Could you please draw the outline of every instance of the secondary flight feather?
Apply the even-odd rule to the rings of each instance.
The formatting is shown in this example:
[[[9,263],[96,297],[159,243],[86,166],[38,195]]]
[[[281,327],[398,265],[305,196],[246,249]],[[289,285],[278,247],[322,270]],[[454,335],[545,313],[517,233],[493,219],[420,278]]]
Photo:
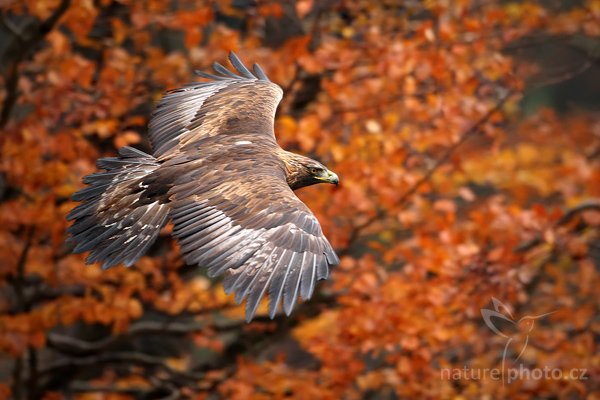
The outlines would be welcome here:
[[[252,319],[263,296],[269,295],[269,317],[274,318],[280,303],[287,316],[291,313],[299,296],[306,300],[311,297],[317,280],[328,278],[329,266],[338,264],[339,260],[310,209],[295,196],[293,190],[318,183],[338,183],[338,177],[319,162],[281,149],[274,138],[274,116],[283,93],[279,86],[271,82],[256,63],[250,72],[234,53],[230,53],[230,60],[237,74],[217,63],[213,65],[216,74],[196,72],[209,81],[192,83],[169,92],[161,99],[150,119],[149,132],[152,156],[128,146],[121,149],[117,157],[98,159],[97,166],[105,171],[86,176],[84,180],[89,186],[73,195],[74,200],[81,202],[67,217],[75,222],[69,229],[75,252],[91,251],[87,263],[101,262],[104,269],[121,263],[129,267],[144,254],[156,239],[163,226],[170,220],[174,223],[173,234],[180,244],[185,262],[208,269],[209,276],[223,275],[226,293],[234,292],[237,303],[246,300],[246,320]]]

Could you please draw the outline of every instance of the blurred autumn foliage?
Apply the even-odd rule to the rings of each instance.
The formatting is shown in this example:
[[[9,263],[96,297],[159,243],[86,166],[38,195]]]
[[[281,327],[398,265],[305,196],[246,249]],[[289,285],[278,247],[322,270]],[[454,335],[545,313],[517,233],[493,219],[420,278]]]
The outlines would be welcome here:
[[[389,399],[402,398],[600,398],[600,101],[600,0],[565,1],[316,1],[2,0],[0,24],[0,398],[30,399],[223,398]],[[82,186],[81,177],[94,171],[96,157],[114,155],[117,148],[129,144],[147,151],[146,126],[152,107],[164,91],[194,80],[193,69],[208,70],[213,61],[223,61],[232,49],[248,63],[257,62],[285,92],[275,125],[281,147],[321,159],[342,178],[339,189],[322,186],[301,190],[298,195],[313,209],[342,260],[327,282],[318,284],[316,296],[290,316],[269,320],[263,307],[256,322],[244,324],[242,308],[200,269],[184,265],[167,228],[149,254],[132,267],[101,271],[65,245],[66,213],[75,205],[68,197]],[[508,366],[549,367],[566,373],[561,379],[521,379],[506,385],[488,376],[475,379],[449,379],[440,373],[445,368],[500,368],[506,340],[485,326],[479,309],[491,307],[492,296],[510,306],[515,317],[555,312],[537,321],[521,359],[507,358]],[[585,378],[568,377],[571,369],[586,370]]]

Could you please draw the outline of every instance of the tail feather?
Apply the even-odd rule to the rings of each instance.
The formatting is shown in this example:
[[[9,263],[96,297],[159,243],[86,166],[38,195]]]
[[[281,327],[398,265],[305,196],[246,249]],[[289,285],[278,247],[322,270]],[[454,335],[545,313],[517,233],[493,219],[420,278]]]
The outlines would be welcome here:
[[[169,205],[147,195],[144,179],[160,166],[154,157],[133,148],[126,147],[119,150],[119,157],[99,159],[97,165],[106,172],[95,173],[84,178],[84,182],[91,186],[74,194],[72,199],[81,203],[70,212],[66,219],[75,221],[68,231],[71,235],[69,240],[76,244],[74,252],[92,251],[85,262],[90,263],[101,262],[104,270],[120,263],[130,266],[145,253],[156,239],[160,231],[169,219]]]

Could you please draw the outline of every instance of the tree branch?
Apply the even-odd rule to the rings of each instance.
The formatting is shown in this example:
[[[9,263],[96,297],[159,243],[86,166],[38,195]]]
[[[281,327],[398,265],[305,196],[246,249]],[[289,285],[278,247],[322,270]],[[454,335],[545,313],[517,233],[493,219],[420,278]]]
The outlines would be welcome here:
[[[576,206],[566,211],[565,214],[558,219],[555,224],[557,226],[565,225],[575,218],[580,213],[591,210],[600,211],[600,202],[594,200],[590,201],[583,202]]]
[[[49,33],[54,27],[60,18],[66,11],[70,5],[71,0],[63,0],[50,16],[39,25],[37,30],[33,31],[28,37],[25,37],[21,29],[17,28],[7,17],[3,12],[1,21],[15,37],[18,43],[13,46],[14,52],[14,60],[4,77],[4,81],[6,88],[6,95],[3,102],[0,117],[0,129],[4,127],[8,121],[18,98],[19,65],[25,58],[31,49]]]
[[[204,326],[202,323],[186,323],[143,321],[135,324],[126,332],[118,336],[110,336],[94,342],[85,341],[77,338],[55,333],[48,333],[47,338],[48,346],[60,352],[74,356],[87,356],[91,354],[101,352],[111,348],[116,344],[126,339],[137,336],[155,334],[178,335],[183,335],[201,330]]]
[[[120,387],[112,385],[108,386],[91,385],[83,382],[75,382],[69,387],[68,392],[75,393],[113,393],[134,396],[134,398],[151,398],[159,400],[177,399],[181,399],[181,393],[173,384],[165,383],[159,386],[147,387],[141,387],[137,386],[131,387]],[[157,397],[156,398],[157,392],[166,392],[166,396]]]
[[[25,238],[25,243],[22,250],[16,265],[16,273],[13,285],[17,301],[17,312],[20,313],[27,311],[27,302],[25,296],[25,284],[26,266],[29,252],[33,243],[34,230],[34,226],[29,226],[26,231]]]
[[[61,371],[69,368],[103,364],[118,363],[134,364],[150,368],[158,368],[169,374],[173,378],[182,379],[188,381],[196,381],[202,379],[205,374],[178,370],[171,367],[161,358],[135,352],[118,352],[114,353],[105,353],[97,355],[80,358],[76,358],[68,357],[48,365],[47,367],[39,371],[38,377],[49,376],[53,376]]]
[[[25,243],[22,250],[16,265],[16,275],[13,284],[13,289],[15,293],[17,301],[16,309],[20,313],[24,312],[29,308],[25,298],[25,282],[26,266],[29,252],[33,242],[34,230],[34,226],[28,226],[25,236]],[[24,356],[19,356],[15,361],[13,367],[13,392],[16,399],[21,399],[23,395],[23,390],[22,372]]]

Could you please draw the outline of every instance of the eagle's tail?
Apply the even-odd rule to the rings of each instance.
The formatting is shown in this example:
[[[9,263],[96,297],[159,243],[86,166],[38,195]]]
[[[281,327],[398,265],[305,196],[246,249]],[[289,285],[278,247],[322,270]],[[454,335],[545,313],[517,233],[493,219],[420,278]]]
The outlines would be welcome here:
[[[150,155],[130,147],[125,147],[119,150],[119,157],[98,159],[97,168],[107,170],[84,177],[84,182],[90,186],[72,195],[73,200],[82,202],[68,214],[67,219],[76,221],[67,229],[71,236],[70,241],[75,243],[74,252],[91,251],[86,263],[101,262],[103,270],[120,263],[130,266],[147,251],[168,219],[170,207],[148,193],[145,178],[159,168],[160,164]]]

